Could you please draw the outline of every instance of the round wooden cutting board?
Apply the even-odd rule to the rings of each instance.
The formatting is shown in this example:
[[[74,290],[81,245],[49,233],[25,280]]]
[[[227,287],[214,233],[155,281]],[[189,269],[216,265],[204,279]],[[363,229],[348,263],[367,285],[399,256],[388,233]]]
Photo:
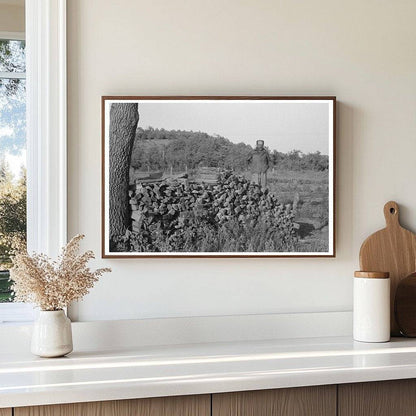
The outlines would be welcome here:
[[[381,271],[390,273],[391,287],[391,335],[395,336],[400,335],[399,328],[395,319],[394,310],[394,303],[397,286],[400,281],[416,270],[416,235],[400,225],[399,218],[399,207],[396,202],[390,201],[385,204],[384,209],[384,214],[386,221],[386,228],[378,231],[367,238],[363,243],[360,250],[360,267],[362,271]]]

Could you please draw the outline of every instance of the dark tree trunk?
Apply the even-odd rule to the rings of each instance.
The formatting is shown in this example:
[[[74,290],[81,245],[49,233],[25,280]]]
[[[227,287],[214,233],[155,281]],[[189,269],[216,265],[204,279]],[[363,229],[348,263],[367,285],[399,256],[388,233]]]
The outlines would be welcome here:
[[[131,154],[137,126],[139,120],[138,103],[112,103],[110,111],[109,150],[109,219],[110,247],[114,245],[114,241],[115,237],[124,235],[130,223],[130,211],[128,190],[129,184],[129,170],[131,158]]]

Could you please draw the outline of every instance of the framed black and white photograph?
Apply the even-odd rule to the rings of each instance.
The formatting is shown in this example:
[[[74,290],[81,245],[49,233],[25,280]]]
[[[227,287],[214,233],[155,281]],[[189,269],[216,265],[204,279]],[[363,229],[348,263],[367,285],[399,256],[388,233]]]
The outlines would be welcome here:
[[[335,257],[335,97],[145,97],[102,97],[102,257]]]

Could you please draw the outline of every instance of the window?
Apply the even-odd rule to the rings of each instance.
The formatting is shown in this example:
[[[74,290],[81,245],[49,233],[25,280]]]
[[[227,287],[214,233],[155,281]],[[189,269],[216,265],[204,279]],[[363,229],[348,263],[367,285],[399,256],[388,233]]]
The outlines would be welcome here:
[[[21,34],[0,34],[0,303],[12,302],[8,269],[11,265],[10,256],[15,248],[26,243],[26,64],[25,41]]]
[[[20,221],[14,236],[22,241],[26,238],[28,250],[42,252],[55,258],[61,248],[66,242],[66,34],[66,0],[48,0],[48,2],[38,1],[24,1],[25,15],[25,36],[21,34],[0,32],[0,39],[3,50],[0,71],[0,161],[4,156],[3,171],[11,171],[13,175],[12,186],[19,186],[20,196],[8,210],[7,214],[16,214]],[[33,305],[10,302],[10,290],[6,277],[5,265],[0,276],[0,290],[3,302],[0,302],[0,323],[26,322],[34,319]],[[24,193],[24,178],[19,182],[19,175],[26,158],[27,186]],[[4,265],[8,259],[8,253],[6,249],[1,260]],[[24,198],[27,198],[26,215],[22,214],[25,210]]]
[[[23,194],[27,199],[27,216],[19,215],[28,222],[26,229],[28,250],[42,252],[55,258],[60,249],[66,242],[66,49],[66,0],[48,0],[47,2],[39,1],[25,1],[25,37],[20,34],[0,33],[0,39],[7,42],[14,52],[4,54],[12,61],[6,69],[4,63],[0,70],[0,101],[9,105],[8,109],[16,115],[15,124],[7,125],[0,119],[0,158],[4,154],[9,163],[10,170],[19,174],[24,156],[24,144],[18,138],[26,137],[27,193]],[[0,324],[5,323],[25,322],[33,320],[34,312],[32,305],[10,302],[0,302]],[[0,282],[0,290],[3,290],[3,299],[9,297],[7,282],[3,278]],[[26,107],[18,106],[20,96],[13,95],[13,91],[26,94]],[[27,113],[26,124],[26,135],[20,133],[25,129],[24,117],[17,123],[18,111]],[[7,142],[10,148],[6,151],[4,136],[10,137]],[[6,96],[5,91],[8,84],[15,86],[8,87],[10,94]],[[19,206],[24,210],[25,203]]]

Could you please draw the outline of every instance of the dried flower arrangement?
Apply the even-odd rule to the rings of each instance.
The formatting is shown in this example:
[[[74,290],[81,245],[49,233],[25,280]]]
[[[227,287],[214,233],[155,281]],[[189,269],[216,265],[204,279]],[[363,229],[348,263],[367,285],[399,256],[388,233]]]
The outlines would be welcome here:
[[[108,268],[103,268],[91,271],[86,264],[95,257],[92,251],[88,251],[82,254],[78,254],[80,241],[84,238],[84,235],[76,235],[62,250],[61,254],[55,262],[44,254],[30,254],[25,250],[18,253],[13,257],[13,266],[10,272],[10,277],[13,282],[12,288],[15,293],[15,301],[34,303],[42,310],[50,311],[59,310],[69,305],[72,301],[80,299],[87,294],[102,274],[112,270]]]

